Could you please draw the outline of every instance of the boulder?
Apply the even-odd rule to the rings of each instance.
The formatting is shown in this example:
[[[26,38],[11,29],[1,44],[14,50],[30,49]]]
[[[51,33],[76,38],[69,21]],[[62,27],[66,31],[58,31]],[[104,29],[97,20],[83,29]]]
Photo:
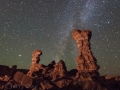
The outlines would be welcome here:
[[[61,90],[61,88],[69,86],[72,82],[72,80],[66,79],[61,79],[54,82]]]
[[[25,74],[21,72],[20,73],[19,71],[15,73],[13,79],[18,83],[20,83]]]
[[[24,75],[21,81],[21,84],[27,88],[30,88],[32,85],[33,81],[32,77],[28,76],[29,75]]]

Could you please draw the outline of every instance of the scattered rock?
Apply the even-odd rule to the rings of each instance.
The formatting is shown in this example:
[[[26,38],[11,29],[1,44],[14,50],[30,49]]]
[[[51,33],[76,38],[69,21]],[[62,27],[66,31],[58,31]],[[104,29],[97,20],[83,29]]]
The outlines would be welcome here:
[[[54,82],[61,90],[61,88],[69,86],[72,82],[72,80],[68,79],[61,79]]]
[[[43,90],[54,90],[56,87],[52,85],[49,81],[43,81],[45,82],[41,82],[40,84]]]

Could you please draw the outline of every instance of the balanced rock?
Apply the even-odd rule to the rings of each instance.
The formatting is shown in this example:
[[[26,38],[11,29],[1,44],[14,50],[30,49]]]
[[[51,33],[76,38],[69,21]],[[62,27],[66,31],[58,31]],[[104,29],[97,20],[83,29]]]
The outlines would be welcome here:
[[[78,72],[91,72],[95,71],[99,69],[99,66],[95,63],[97,63],[97,61],[93,55],[90,49],[91,49],[90,46],[91,32],[90,30],[81,30],[83,31],[75,29],[72,33],[72,36],[75,41],[76,41],[78,49],[79,54],[78,55],[76,59],[77,61],[78,66],[77,67]]]
[[[32,61],[31,65],[30,70],[27,74],[27,75],[32,76],[34,72],[35,72],[39,71],[42,67],[42,64],[39,64],[40,59],[40,55],[42,55],[42,51],[40,50],[35,50],[32,54]]]

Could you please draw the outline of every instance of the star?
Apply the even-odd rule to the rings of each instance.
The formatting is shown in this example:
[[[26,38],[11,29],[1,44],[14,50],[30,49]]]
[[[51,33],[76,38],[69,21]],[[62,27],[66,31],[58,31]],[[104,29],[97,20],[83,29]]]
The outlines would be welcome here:
[[[20,57],[23,55],[19,54],[19,58]]]

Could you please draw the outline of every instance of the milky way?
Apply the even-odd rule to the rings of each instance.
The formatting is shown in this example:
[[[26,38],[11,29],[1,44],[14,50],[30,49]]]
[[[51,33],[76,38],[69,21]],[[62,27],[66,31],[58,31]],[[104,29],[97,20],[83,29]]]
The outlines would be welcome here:
[[[18,68],[24,68],[28,69],[30,65],[31,61],[31,52],[37,49],[41,49],[43,52],[40,63],[47,65],[49,63],[53,60],[58,61],[61,59],[65,61],[68,70],[75,68],[76,68],[76,60],[75,60],[78,53],[77,51],[77,47],[75,41],[72,39],[71,34],[72,30],[77,28],[78,29],[82,30],[83,29],[88,29],[92,31],[91,48],[95,57],[97,58],[98,63],[101,67],[99,71],[102,75],[109,74],[114,74],[119,75],[120,73],[119,71],[120,67],[120,39],[119,41],[120,35],[120,1],[118,0],[63,0],[65,1],[57,0],[1,0],[0,3],[0,64],[12,66],[13,65],[18,65]]]

